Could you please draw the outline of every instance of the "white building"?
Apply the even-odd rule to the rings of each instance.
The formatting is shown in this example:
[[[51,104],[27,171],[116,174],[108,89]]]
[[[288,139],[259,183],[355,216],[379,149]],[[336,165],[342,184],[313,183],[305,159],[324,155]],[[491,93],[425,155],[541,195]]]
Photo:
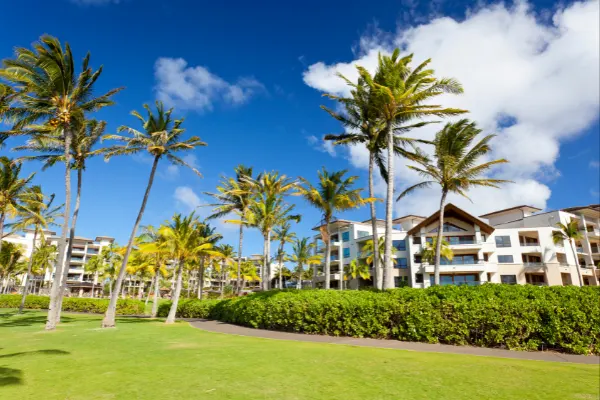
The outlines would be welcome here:
[[[442,284],[475,285],[487,282],[513,284],[560,285],[580,285],[574,256],[569,243],[553,244],[552,235],[558,222],[566,223],[575,219],[582,230],[582,239],[575,243],[576,256],[581,269],[585,285],[598,285],[600,278],[597,266],[600,259],[600,205],[593,205],[535,214],[541,210],[528,206],[520,206],[483,215],[478,218],[449,203],[445,209],[445,223],[443,236],[453,250],[454,256],[453,261],[443,260],[440,269]],[[438,216],[437,212],[427,217],[408,215],[394,220],[393,243],[394,268],[393,274],[396,287],[406,284],[413,287],[429,287],[433,281],[434,266],[421,260],[421,254],[427,242],[437,236]],[[339,287],[340,268],[350,263],[352,259],[366,257],[362,249],[367,240],[372,238],[371,220],[360,222],[344,220],[338,220],[330,224],[331,248],[331,288]],[[378,221],[378,234],[381,238],[385,232],[383,221]],[[316,234],[317,251],[324,252],[324,245]],[[321,286],[325,279],[321,265],[317,285]],[[361,286],[371,285],[371,281],[361,282]],[[351,287],[355,286],[358,282],[352,282]],[[314,227],[317,231],[322,227]]]

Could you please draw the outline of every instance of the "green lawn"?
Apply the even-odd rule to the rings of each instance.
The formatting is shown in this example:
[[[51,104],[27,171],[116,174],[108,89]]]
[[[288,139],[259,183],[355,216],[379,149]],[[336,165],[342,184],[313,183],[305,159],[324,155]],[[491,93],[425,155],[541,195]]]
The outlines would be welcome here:
[[[43,332],[44,313],[29,311],[22,317],[14,316],[13,310],[0,310],[0,399],[246,399],[344,399],[597,399],[599,394],[599,366],[500,359],[460,355],[425,353],[310,343],[277,341],[204,332],[183,323],[168,326],[156,321],[140,319],[120,319],[116,330],[99,330],[100,316],[65,314],[65,321],[56,332]]]

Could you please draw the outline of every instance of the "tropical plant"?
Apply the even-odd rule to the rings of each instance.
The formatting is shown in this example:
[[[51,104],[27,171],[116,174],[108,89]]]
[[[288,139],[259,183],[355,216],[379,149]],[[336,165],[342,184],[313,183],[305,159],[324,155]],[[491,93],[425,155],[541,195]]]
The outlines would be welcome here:
[[[331,258],[330,225],[336,213],[358,208],[375,200],[372,198],[363,198],[360,193],[362,189],[353,189],[357,176],[345,177],[347,170],[333,172],[329,172],[324,168],[318,172],[319,181],[316,187],[304,178],[300,178],[302,185],[299,186],[296,194],[301,196],[311,205],[321,211],[322,215],[322,222],[320,227],[320,231],[322,239],[325,244],[325,289],[330,289],[330,264]],[[316,275],[313,280],[313,287],[316,283]],[[342,285],[340,280],[340,290]]]
[[[22,245],[16,244],[11,242],[7,242],[0,251],[0,293],[8,293],[11,285],[11,277],[15,277],[20,274],[26,271],[27,267],[27,262],[24,255],[25,251]]]
[[[357,291],[360,286],[360,278],[365,279],[370,279],[371,276],[369,264],[360,263],[360,261],[354,258],[349,264],[345,266],[344,271],[344,280],[355,279],[357,280]]]
[[[205,193],[217,200],[217,203],[208,205],[214,207],[213,212],[207,219],[213,219],[235,214],[240,218],[239,229],[238,260],[237,259],[236,287],[239,295],[241,288],[241,281],[242,277],[241,270],[243,242],[243,236],[246,216],[252,199],[252,192],[249,185],[253,178],[253,169],[240,164],[235,169],[236,178],[232,178],[222,177],[222,181],[217,187],[217,193]]]
[[[276,269],[274,275],[274,277],[280,282],[280,289],[284,289],[284,284],[287,279],[292,277],[292,273],[289,268],[286,267],[280,264]],[[284,259],[287,259],[287,254],[284,254]]]
[[[437,242],[438,238],[434,237],[431,242],[427,241],[424,248],[421,252],[422,262],[431,263],[435,262],[436,258],[437,246]],[[440,256],[449,261],[453,259],[454,254],[449,244],[446,240],[442,239],[442,243],[440,247]]]
[[[177,153],[191,151],[200,146],[207,146],[197,135],[182,141],[181,137],[185,130],[181,127],[184,119],[172,119],[173,108],[165,111],[164,106],[161,102],[156,102],[156,115],[147,104],[143,105],[147,112],[147,119],[135,110],[131,114],[142,123],[143,132],[130,127],[124,126],[118,127],[118,132],[126,132],[131,136],[113,135],[106,135],[103,139],[115,140],[124,144],[110,146],[103,150],[106,160],[119,155],[131,155],[146,151],[154,158],[148,182],[140,208],[129,239],[123,259],[123,267],[119,273],[116,284],[116,292],[120,291],[125,272],[125,267],[132,249],[139,225],[141,221],[152,186],[157,166],[161,159],[165,158],[173,164],[187,167],[193,170],[196,174],[200,175],[198,170],[178,156]],[[117,296],[114,292],[102,323],[102,327],[114,327]]]
[[[71,47],[66,42],[64,49],[58,39],[44,34],[33,46],[33,50],[20,47],[16,48],[16,58],[3,60],[4,68],[0,70],[0,77],[9,83],[17,93],[11,106],[5,111],[5,115],[16,122],[8,134],[31,134],[40,129],[45,129],[49,126],[55,128],[59,133],[64,143],[65,181],[65,203],[59,248],[59,257],[53,281],[46,330],[55,329],[58,312],[57,308],[62,296],[60,289],[66,250],[71,208],[71,183],[70,179],[71,159],[70,151],[74,128],[84,120],[86,114],[113,104],[111,97],[121,89],[113,89],[98,97],[93,96],[94,85],[102,72],[102,67],[95,71],[89,66],[90,53],[84,57],[80,73],[76,74]]]
[[[361,250],[361,256],[365,258],[366,263],[369,265],[376,265],[374,264],[376,257],[380,257],[379,258],[378,262],[383,263],[384,250],[385,246],[385,238],[378,238],[378,246],[373,245],[374,241],[371,239],[366,241]]]
[[[160,278],[168,276],[167,265],[168,259],[167,255],[161,248],[160,243],[163,239],[158,230],[153,225],[150,225],[143,227],[142,232],[138,237],[136,241],[139,247],[139,252],[147,254],[149,256],[148,265],[151,270],[153,277],[153,285],[154,289],[153,304],[151,314],[152,318],[156,317],[158,310],[158,302],[160,291]]]
[[[392,263],[392,241],[395,168],[394,163],[394,143],[396,135],[393,134],[395,128],[399,128],[404,132],[421,125],[410,125],[411,121],[431,116],[444,117],[466,112],[465,110],[446,108],[429,102],[434,98],[445,93],[458,94],[463,92],[462,86],[455,80],[446,78],[438,79],[434,77],[434,71],[426,68],[431,60],[427,60],[413,69],[409,66],[413,58],[412,54],[401,58],[399,49],[395,49],[391,56],[379,55],[377,70],[373,76],[364,67],[358,67],[359,74],[372,91],[373,99],[373,107],[378,110],[383,125],[381,134],[387,139],[387,181],[385,238],[383,278],[383,289],[393,288]]]
[[[217,261],[219,275],[220,285],[220,298],[223,298],[224,289],[228,282],[228,278],[231,274],[233,265],[234,265],[236,256],[233,246],[226,244],[221,245],[214,248],[219,253],[215,258]]]
[[[36,271],[40,271],[42,278],[40,289],[43,287],[44,283],[44,279],[43,279],[46,275],[46,271],[51,269],[56,261],[57,255],[57,247],[54,245],[47,244],[42,241],[40,245],[32,256],[33,261],[32,270]]]
[[[416,190],[434,185],[440,185],[442,193],[440,201],[438,230],[436,244],[434,278],[436,286],[440,283],[440,268],[441,246],[443,241],[444,211],[448,193],[454,193],[468,198],[466,192],[472,188],[481,186],[498,188],[501,183],[505,183],[510,181],[482,177],[492,166],[509,162],[503,158],[478,164],[479,159],[488,155],[492,151],[489,143],[495,135],[488,135],[473,145],[474,140],[481,130],[476,128],[476,123],[463,119],[457,122],[446,124],[444,128],[437,133],[433,142],[434,148],[434,163],[426,159],[419,162],[420,166],[408,166],[418,172],[426,180],[409,187],[400,194],[398,200]]]
[[[292,250],[292,254],[286,260],[296,264],[295,274],[297,281],[297,288],[302,289],[302,281],[304,274],[304,266],[313,266],[320,265],[322,261],[322,256],[313,254],[315,246],[314,242],[309,242],[310,238],[304,237],[305,238],[298,239],[293,243]]]
[[[567,240],[571,249],[575,264],[578,275],[579,282],[580,286],[584,286],[583,278],[577,254],[575,248],[574,241],[583,239],[583,235],[580,230],[577,220],[572,220],[566,224],[561,223],[557,223],[556,225],[558,229],[552,231],[552,239],[555,244],[562,244]]]
[[[278,250],[277,255],[278,262],[280,267],[282,266],[284,261],[285,255],[284,247],[286,243],[294,243],[296,236],[295,232],[291,232],[291,225],[288,219],[284,219],[279,225],[275,227],[273,231],[274,235],[272,239],[275,241],[279,241],[279,246]],[[283,284],[282,276],[280,273],[279,278],[279,289],[283,288],[282,284]]]
[[[88,264],[93,263],[101,264],[100,266],[92,268],[98,270],[98,276],[103,281],[108,279],[109,291],[109,295],[112,296],[115,278],[119,270],[119,264],[122,260],[123,248],[115,243],[111,243],[110,245],[103,247],[99,254],[93,256],[88,260]]]
[[[205,254],[201,254],[197,260],[192,260],[192,264],[198,269],[197,273],[198,279],[198,283],[197,294],[198,300],[203,298],[204,283],[204,279],[203,279],[206,274],[206,262],[210,260],[211,256]],[[222,235],[216,233],[216,228],[211,226],[210,224],[205,221],[198,228],[198,233],[201,237],[208,238],[207,240],[214,246],[217,246],[218,241],[222,239]]]

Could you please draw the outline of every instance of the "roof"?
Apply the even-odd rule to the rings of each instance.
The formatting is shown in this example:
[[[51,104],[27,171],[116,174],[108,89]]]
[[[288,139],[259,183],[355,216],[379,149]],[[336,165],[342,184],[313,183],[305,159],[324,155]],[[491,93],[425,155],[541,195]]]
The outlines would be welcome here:
[[[459,219],[466,220],[475,224],[479,226],[482,231],[488,234],[492,234],[495,228],[489,225],[478,218],[459,208],[451,203],[445,205],[444,212],[445,217],[456,217]],[[439,210],[408,231],[408,236],[419,232],[421,228],[429,225],[435,222],[439,219]]]
[[[427,219],[425,218],[427,217],[410,214],[408,215],[407,215],[400,217],[394,219],[393,222],[396,223],[403,220],[408,219]]]
[[[381,225],[381,224],[385,224],[385,220],[381,219],[376,219],[376,222]],[[365,224],[367,223],[371,223],[371,218],[370,218],[366,220],[361,222],[361,223]]]
[[[572,207],[563,209],[561,211],[570,212],[585,210],[589,209],[591,211],[600,212],[600,204],[590,204],[592,205]]]
[[[509,211],[520,209],[526,209],[532,211],[532,212],[541,211],[541,209],[539,208],[527,205],[519,205],[521,206],[517,206],[492,212],[478,216],[481,218],[485,218],[494,215]]]
[[[343,225],[353,223],[358,223],[355,221],[353,221],[341,219],[337,219],[335,220],[330,222],[330,226],[334,226],[339,224]],[[318,225],[312,228],[312,230],[317,231],[323,226],[325,226],[325,224],[321,224],[323,225]]]

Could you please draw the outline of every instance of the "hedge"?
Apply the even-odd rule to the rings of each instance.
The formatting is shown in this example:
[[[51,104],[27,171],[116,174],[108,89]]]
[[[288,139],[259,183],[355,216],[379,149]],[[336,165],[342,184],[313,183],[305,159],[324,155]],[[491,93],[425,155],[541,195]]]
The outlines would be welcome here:
[[[178,316],[185,317],[208,318],[255,328],[328,335],[393,339],[397,340],[524,350],[551,350],[579,354],[600,354],[600,287],[540,287],[528,285],[500,285],[488,284],[476,287],[460,286],[442,286],[425,289],[401,288],[384,292],[368,291],[305,290],[299,291],[268,291],[230,300],[216,301],[187,300],[178,306]],[[171,303],[163,303],[160,307],[166,317]]]
[[[210,312],[215,305],[219,303],[219,300],[179,299],[176,316],[182,318],[201,318],[203,319],[210,318]],[[167,317],[171,307],[172,302],[168,301],[159,304],[157,316],[160,317]]]
[[[63,300],[62,310],[65,311],[95,313],[104,313],[108,307],[109,299],[83,298],[76,298],[64,297]],[[126,299],[119,299],[117,303],[117,314],[122,315],[139,315],[144,314],[145,307],[144,302],[138,300]],[[25,309],[48,309],[49,305],[49,297],[45,296],[28,295],[25,304]],[[21,301],[21,295],[0,295],[0,308],[18,308]]]

